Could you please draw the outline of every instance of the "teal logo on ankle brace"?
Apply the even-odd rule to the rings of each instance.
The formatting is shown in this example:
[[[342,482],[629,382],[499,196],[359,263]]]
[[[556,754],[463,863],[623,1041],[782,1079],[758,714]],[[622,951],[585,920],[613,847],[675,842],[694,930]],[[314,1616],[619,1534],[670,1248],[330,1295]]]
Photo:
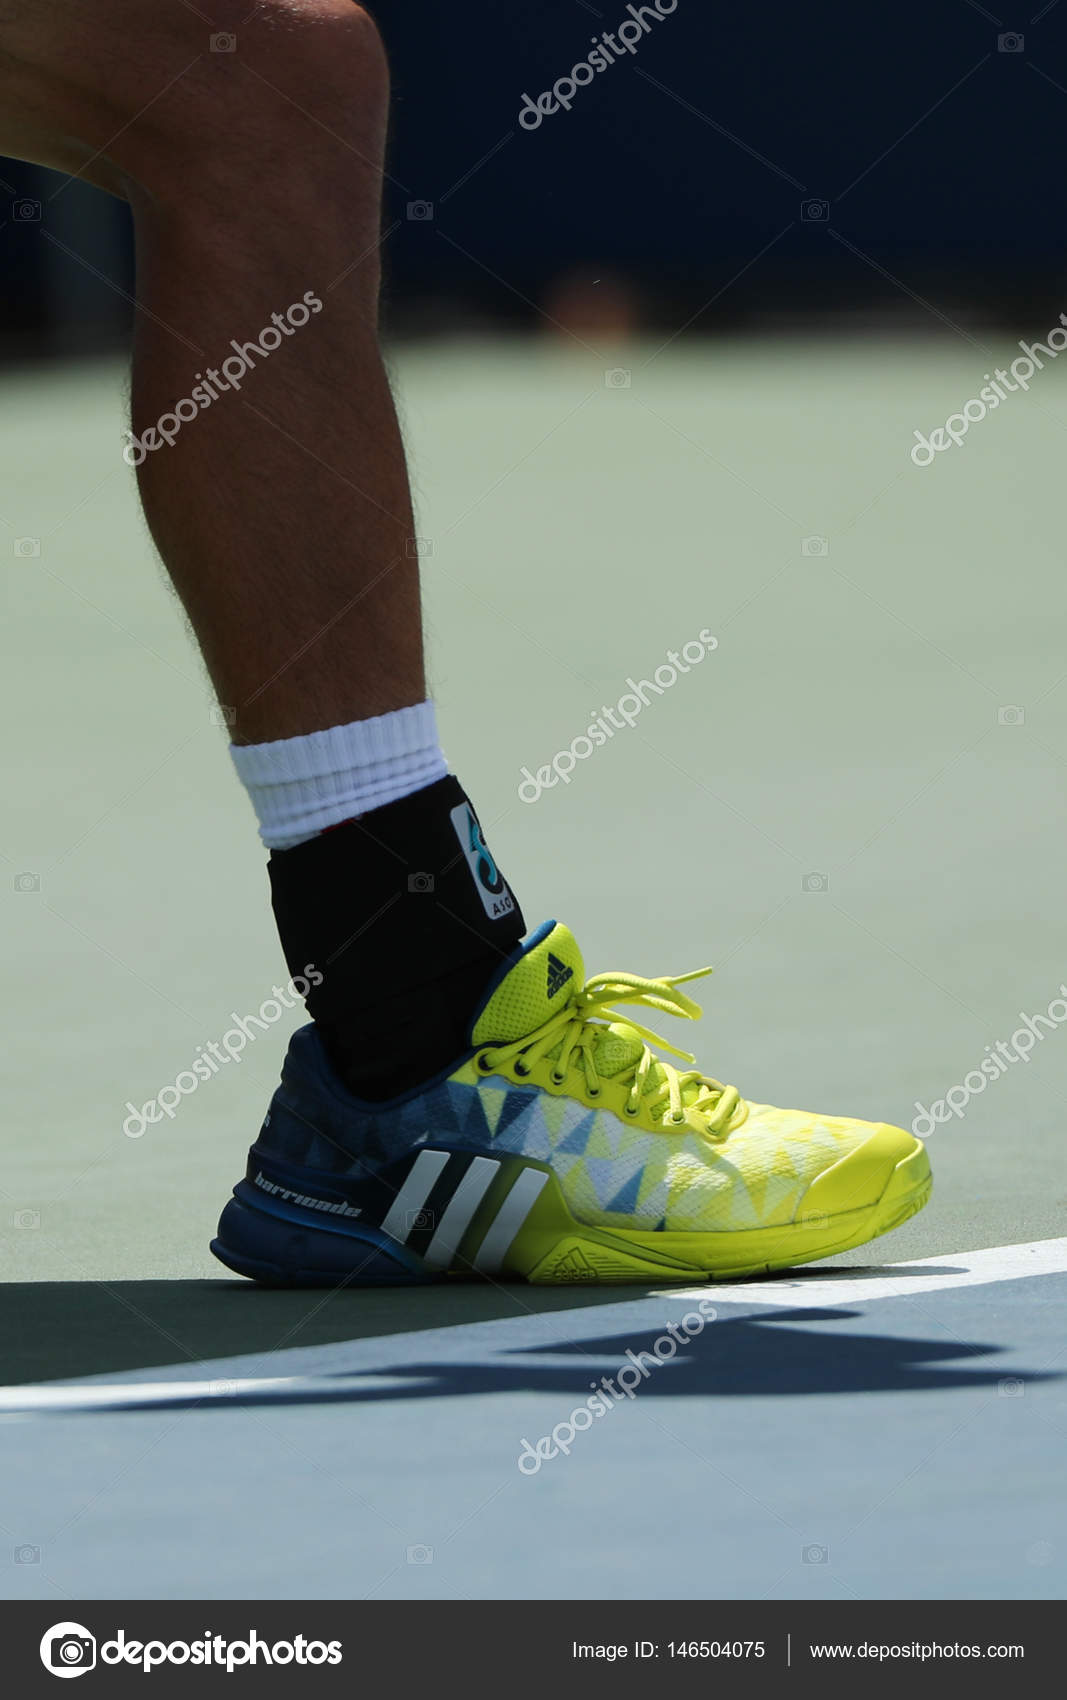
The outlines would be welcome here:
[[[514,912],[515,906],[514,900],[487,846],[479,824],[469,804],[464,801],[451,811],[450,818],[486,913],[492,919],[500,919]]]

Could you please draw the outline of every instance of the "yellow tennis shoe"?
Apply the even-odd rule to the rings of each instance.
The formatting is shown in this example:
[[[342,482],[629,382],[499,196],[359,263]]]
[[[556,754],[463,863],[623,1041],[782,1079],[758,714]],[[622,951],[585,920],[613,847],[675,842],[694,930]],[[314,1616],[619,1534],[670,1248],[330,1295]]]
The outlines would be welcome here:
[[[680,987],[708,972],[650,979],[620,972],[586,978],[578,946],[566,926],[548,921],[508,960],[473,1021],[470,1051],[451,1072],[387,1104],[354,1099],[334,1073],[314,1025],[294,1034],[278,1090],[211,1249],[229,1267],[265,1282],[293,1285],[386,1284],[470,1277],[539,1282],[671,1282],[751,1276],[851,1250],[902,1223],[926,1203],[932,1184],[924,1146],[910,1133],[892,1126],[753,1104],[728,1085],[655,1057],[648,1041],[691,1063],[691,1058],[615,1012],[619,1004],[695,1019],[701,1010]]]

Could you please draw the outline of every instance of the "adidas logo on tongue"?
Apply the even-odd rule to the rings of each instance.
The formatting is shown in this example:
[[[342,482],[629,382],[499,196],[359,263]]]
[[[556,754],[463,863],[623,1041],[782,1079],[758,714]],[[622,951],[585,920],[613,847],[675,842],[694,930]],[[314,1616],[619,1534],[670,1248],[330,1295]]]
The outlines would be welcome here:
[[[573,969],[549,951],[547,970],[547,991],[549,998],[554,997],[573,976]]]

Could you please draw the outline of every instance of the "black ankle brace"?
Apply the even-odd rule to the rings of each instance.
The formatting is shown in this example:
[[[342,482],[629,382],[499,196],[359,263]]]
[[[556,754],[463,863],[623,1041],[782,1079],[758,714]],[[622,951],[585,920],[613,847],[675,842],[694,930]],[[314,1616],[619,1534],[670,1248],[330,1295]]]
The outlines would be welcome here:
[[[336,1068],[351,1091],[363,1098],[379,1100],[398,1095],[442,1071],[467,1048],[470,1019],[490,981],[526,930],[521,911],[485,843],[477,817],[459,782],[451,775],[403,799],[330,830],[290,850],[272,852],[269,868],[275,916],[291,975],[305,974],[311,964],[323,978],[307,994],[307,1009],[319,1027]]]

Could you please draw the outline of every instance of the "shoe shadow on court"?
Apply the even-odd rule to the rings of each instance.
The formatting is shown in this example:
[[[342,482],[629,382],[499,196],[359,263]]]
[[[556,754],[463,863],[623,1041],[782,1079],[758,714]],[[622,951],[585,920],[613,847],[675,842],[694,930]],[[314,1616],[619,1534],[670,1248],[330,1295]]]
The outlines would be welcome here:
[[[267,1290],[244,1280],[137,1280],[0,1283],[0,1385],[80,1377],[327,1344],[591,1307],[607,1309],[645,1297],[645,1287],[535,1286],[484,1282],[401,1288]],[[836,1268],[817,1271],[819,1277],[881,1276],[890,1271],[874,1267],[857,1270]],[[783,1284],[797,1280],[796,1270],[780,1278]],[[912,1265],[917,1280],[922,1266]]]
[[[234,1407],[484,1396],[496,1392],[548,1392],[579,1405],[589,1397],[591,1386],[637,1360],[647,1369],[634,1386],[643,1396],[712,1398],[984,1388],[993,1396],[1060,1375],[1016,1369],[1009,1375],[995,1361],[1008,1343],[960,1340],[938,1326],[935,1337],[879,1332],[869,1315],[849,1306],[804,1308],[802,1286],[794,1277],[783,1283],[783,1309],[744,1310],[743,1289],[731,1288],[714,1319],[670,1356],[663,1325],[610,1316],[617,1307],[639,1305],[650,1295],[638,1288],[536,1290],[526,1287],[271,1293],[214,1282],[33,1283],[14,1289],[0,1335],[0,1378],[10,1383],[108,1375],[166,1365],[168,1379],[184,1369],[172,1393],[157,1380],[149,1387],[132,1382],[92,1391],[92,1408],[116,1410],[202,1408],[217,1414]],[[447,1347],[438,1360],[421,1339],[406,1358],[401,1337],[407,1332],[493,1322],[502,1325],[458,1362]],[[325,1363],[295,1374],[291,1362],[272,1363],[273,1353],[297,1346],[337,1346]],[[537,1344],[523,1345],[507,1323],[564,1311],[557,1328],[540,1322]],[[593,1308],[606,1310],[610,1327],[588,1338],[573,1312]],[[205,1364],[236,1355],[247,1360],[207,1391]],[[345,1344],[382,1338],[376,1364],[360,1349],[349,1370],[341,1366]],[[664,1316],[682,1317],[687,1306],[659,1295]],[[891,1328],[895,1305],[878,1315]]]
[[[139,1280],[0,1283],[0,1386],[187,1364],[191,1368],[205,1360],[335,1343],[619,1302],[641,1297],[641,1288],[612,1290],[479,1283],[398,1288],[268,1290],[243,1280]]]

